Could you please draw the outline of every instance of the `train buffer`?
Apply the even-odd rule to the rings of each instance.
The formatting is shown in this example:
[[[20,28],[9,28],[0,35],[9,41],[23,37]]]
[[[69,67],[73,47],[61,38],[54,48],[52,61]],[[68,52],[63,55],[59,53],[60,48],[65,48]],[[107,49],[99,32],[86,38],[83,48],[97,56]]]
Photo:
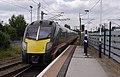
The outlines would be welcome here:
[[[61,61],[56,61],[56,63],[52,64],[48,69],[44,69],[47,70],[43,72],[38,75],[37,77],[109,77],[108,73],[106,72],[105,71],[103,68],[95,58],[89,55],[89,57],[84,56],[84,48],[80,46],[78,46],[74,49],[75,51],[73,52],[73,56],[72,54],[70,61],[67,61],[68,59],[65,60],[65,62]],[[62,58],[58,60],[63,60],[63,58],[67,56],[67,54],[70,55],[70,54],[68,54],[69,52],[68,50],[66,53],[61,56]],[[70,48],[72,49],[71,46]]]

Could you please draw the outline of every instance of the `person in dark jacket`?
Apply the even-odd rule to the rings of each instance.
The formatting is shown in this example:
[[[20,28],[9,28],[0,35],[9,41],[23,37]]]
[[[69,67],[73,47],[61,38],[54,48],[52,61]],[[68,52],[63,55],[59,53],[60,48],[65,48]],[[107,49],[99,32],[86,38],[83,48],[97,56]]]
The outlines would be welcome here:
[[[87,50],[88,46],[88,41],[87,34],[85,34],[84,41],[84,52],[86,57],[88,52]]]

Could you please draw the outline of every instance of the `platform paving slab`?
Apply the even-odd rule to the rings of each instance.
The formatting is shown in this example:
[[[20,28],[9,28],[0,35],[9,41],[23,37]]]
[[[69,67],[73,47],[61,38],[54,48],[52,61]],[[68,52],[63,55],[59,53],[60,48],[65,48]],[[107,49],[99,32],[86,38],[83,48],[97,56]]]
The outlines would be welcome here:
[[[84,56],[83,50],[84,52],[83,47],[77,46],[77,47],[73,55],[73,57],[71,61],[67,72],[65,77],[108,77],[108,76],[104,70],[103,70],[102,66],[98,63],[96,59],[92,58],[93,57],[89,55],[89,57]]]

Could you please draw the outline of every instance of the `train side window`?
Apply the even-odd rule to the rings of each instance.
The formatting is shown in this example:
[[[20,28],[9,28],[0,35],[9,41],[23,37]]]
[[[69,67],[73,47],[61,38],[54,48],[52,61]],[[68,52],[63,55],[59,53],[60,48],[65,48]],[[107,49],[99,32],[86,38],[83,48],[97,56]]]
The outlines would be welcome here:
[[[54,34],[54,37],[58,36],[59,30],[59,28],[57,24],[56,26]]]
[[[66,39],[68,36],[67,31],[66,29],[65,35]]]
[[[60,37],[62,37],[62,29],[60,27],[59,31],[60,33]]]
[[[66,37],[66,30],[62,29],[60,29],[60,37],[63,39],[67,38]]]

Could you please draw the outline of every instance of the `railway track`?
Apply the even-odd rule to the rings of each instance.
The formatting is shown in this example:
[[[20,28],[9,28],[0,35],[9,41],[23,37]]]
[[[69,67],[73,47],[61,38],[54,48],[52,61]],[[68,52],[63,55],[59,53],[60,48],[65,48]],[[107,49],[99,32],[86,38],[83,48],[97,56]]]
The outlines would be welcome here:
[[[31,66],[27,68],[20,72],[13,76],[16,77],[36,77],[38,74],[44,70],[45,66]]]
[[[22,61],[18,61],[13,63],[7,64],[5,65],[0,67],[0,77],[13,77],[13,75],[22,70],[28,67],[29,67],[29,65],[23,64]]]
[[[16,62],[2,66],[0,68],[0,77],[35,77],[47,67],[45,66],[34,66],[23,64],[22,61],[18,61]],[[75,42],[74,44],[76,44]]]

